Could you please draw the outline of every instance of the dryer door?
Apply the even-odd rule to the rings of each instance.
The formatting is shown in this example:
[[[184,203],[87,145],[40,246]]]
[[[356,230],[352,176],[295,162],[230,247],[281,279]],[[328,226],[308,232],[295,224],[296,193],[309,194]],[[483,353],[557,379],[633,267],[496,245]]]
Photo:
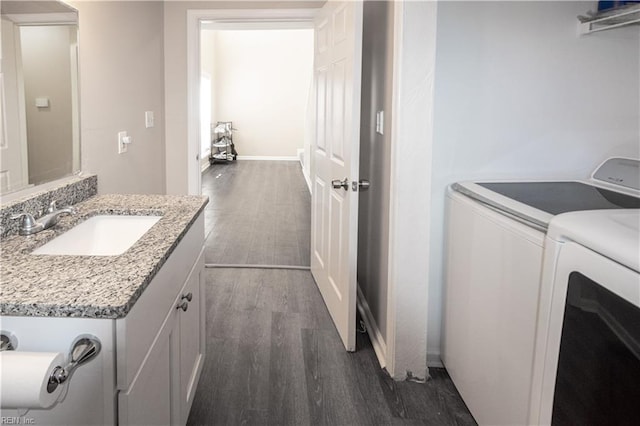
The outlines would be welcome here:
[[[544,372],[540,424],[634,424],[640,416],[640,386],[640,290],[638,273],[573,242],[567,242],[561,247],[554,280],[551,313]]]

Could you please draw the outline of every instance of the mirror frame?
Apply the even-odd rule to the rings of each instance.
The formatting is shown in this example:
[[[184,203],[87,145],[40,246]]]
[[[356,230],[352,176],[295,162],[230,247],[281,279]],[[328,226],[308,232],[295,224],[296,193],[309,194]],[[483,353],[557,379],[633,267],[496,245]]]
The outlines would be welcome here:
[[[80,91],[79,48],[79,14],[76,8],[61,0],[29,1],[30,2],[21,1],[1,0],[2,17],[7,19],[19,27],[26,26],[75,26],[76,30],[75,47],[75,58],[72,58],[76,68],[72,68],[71,87],[72,92],[71,107],[71,129],[72,137],[71,160],[71,172],[61,176],[36,184],[28,183],[24,186],[0,194],[0,204],[35,193],[53,184],[57,185],[67,180],[72,181],[82,174],[81,149]],[[20,105],[21,115],[25,116],[24,90],[22,90]],[[28,148],[26,133],[19,138],[24,138],[24,142]],[[4,121],[5,111],[3,107],[2,117]]]

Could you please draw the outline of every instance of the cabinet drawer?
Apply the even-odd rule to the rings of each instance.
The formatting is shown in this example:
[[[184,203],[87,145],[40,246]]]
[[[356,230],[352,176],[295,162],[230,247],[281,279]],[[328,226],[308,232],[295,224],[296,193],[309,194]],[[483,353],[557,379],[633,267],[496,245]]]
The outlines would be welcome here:
[[[168,312],[174,309],[174,302],[185,282],[202,249],[204,242],[204,219],[201,213],[165,263],[125,318],[116,320],[117,363],[117,390],[127,390],[131,384],[165,319]]]

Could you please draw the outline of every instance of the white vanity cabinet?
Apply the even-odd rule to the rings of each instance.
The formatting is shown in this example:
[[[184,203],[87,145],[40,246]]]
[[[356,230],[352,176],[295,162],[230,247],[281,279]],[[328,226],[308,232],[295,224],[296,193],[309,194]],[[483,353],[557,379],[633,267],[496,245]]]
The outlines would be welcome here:
[[[204,292],[203,219],[201,214],[195,223],[126,317],[116,321],[117,358],[118,420],[119,425],[157,424],[162,425],[185,425],[187,420],[204,360],[205,349]]]
[[[0,331],[10,336],[16,352],[60,352],[68,363],[71,349],[78,338],[90,336],[100,341],[101,350],[95,357],[79,367],[65,384],[58,400],[48,408],[32,408],[27,411],[0,407],[0,417],[22,424],[71,425],[186,425],[204,362],[205,352],[204,237],[204,207],[208,201],[206,197],[191,196],[138,195],[106,194],[86,200],[76,206],[81,219],[99,212],[128,215],[133,211],[162,212],[162,218],[123,253],[111,256],[80,256],[34,255],[32,251],[42,245],[42,238],[12,235],[3,239],[0,305]],[[67,231],[63,226],[52,231],[60,235]],[[22,385],[11,382],[7,387]]]
[[[180,425],[186,424],[194,397],[204,362],[205,350],[205,317],[206,311],[204,285],[205,281],[204,272],[204,256],[202,252],[181,294],[193,296],[186,311],[176,309],[177,315],[177,324],[175,329],[179,331],[179,339],[172,339],[173,344],[177,344],[172,353],[179,354],[179,369],[173,369],[179,373],[175,381],[179,386],[176,401],[177,405],[174,411],[175,415],[173,419]]]

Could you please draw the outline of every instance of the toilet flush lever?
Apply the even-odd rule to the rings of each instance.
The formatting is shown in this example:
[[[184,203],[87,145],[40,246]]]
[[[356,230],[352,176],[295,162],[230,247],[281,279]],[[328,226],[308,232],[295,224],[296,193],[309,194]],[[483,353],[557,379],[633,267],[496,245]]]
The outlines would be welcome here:
[[[342,181],[337,179],[336,180],[332,180],[332,186],[334,189],[338,189],[342,188],[346,191],[348,191],[349,185],[349,179],[345,177]]]

